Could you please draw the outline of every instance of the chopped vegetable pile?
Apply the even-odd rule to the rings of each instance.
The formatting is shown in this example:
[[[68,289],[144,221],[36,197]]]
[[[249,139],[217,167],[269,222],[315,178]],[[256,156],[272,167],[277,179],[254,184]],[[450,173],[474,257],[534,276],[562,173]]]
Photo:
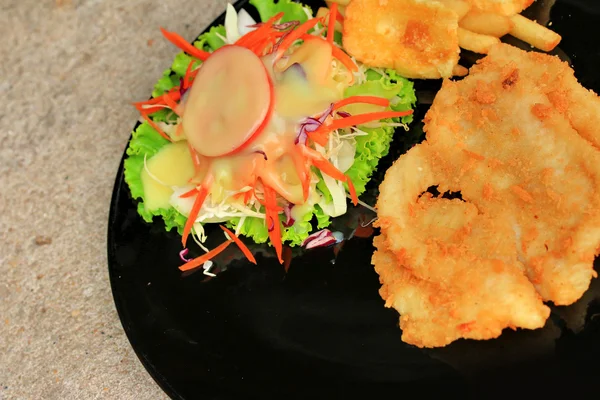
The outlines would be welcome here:
[[[335,5],[313,17],[311,9],[289,0],[251,0],[263,22],[256,23],[246,11],[228,7],[224,26],[213,27],[191,45],[176,33],[161,29],[165,38],[182,50],[155,86],[151,100],[134,103],[141,116],[141,123],[132,134],[125,162],[125,179],[134,198],[139,199],[138,212],[148,223],[157,215],[163,218],[167,231],[175,227],[182,236],[182,272],[201,267],[234,242],[251,263],[257,263],[252,253],[239,237],[243,235],[258,243],[271,242],[279,261],[283,264],[283,243],[309,248],[330,245],[338,240],[329,230],[314,232],[313,220],[318,230],[326,227],[331,219],[347,212],[347,197],[356,205],[380,158],[387,154],[395,128],[410,123],[415,99],[412,83],[392,71],[367,68],[348,56],[340,46],[338,29],[344,22]],[[220,223],[227,240],[210,251],[205,246],[205,223]],[[187,240],[191,236],[206,253],[194,259],[186,259]]]

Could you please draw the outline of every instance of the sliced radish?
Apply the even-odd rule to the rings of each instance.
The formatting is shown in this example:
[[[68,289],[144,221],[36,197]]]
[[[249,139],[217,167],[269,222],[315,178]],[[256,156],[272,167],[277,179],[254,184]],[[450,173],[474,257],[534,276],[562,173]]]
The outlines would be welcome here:
[[[240,46],[228,45],[214,52],[203,64],[193,83],[183,112],[182,123],[185,136],[197,152],[203,156],[214,157],[235,153],[243,148],[266,127],[271,116],[273,104],[273,88],[268,73],[261,60],[251,51]]]

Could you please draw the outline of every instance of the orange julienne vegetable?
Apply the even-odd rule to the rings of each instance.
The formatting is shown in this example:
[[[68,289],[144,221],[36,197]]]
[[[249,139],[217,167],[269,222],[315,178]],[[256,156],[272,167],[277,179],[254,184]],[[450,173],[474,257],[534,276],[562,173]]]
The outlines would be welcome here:
[[[332,46],[332,53],[333,57],[337,59],[351,72],[356,72],[358,71],[358,67],[354,61],[341,49],[336,46]],[[352,82],[354,81],[354,77],[352,74]]]
[[[306,33],[315,26],[319,21],[320,23],[320,18],[313,18],[308,20],[299,26],[283,39],[278,48],[274,58],[274,62],[276,62],[295,41],[304,37],[305,36],[313,36]]]
[[[212,250],[208,252],[203,255],[192,260],[179,267],[180,271],[187,271],[198,267],[202,265],[207,261],[208,261],[226,249],[233,242],[229,240],[224,242]]]
[[[253,194],[254,193],[250,190],[249,190],[244,193],[244,204],[247,204],[250,200]]]
[[[199,192],[200,191],[196,188],[194,188],[190,190],[189,191],[184,193],[179,196],[181,198],[186,198],[191,197]]]
[[[188,65],[186,72],[183,79],[183,89],[188,89],[191,84],[191,80],[192,76],[191,76],[193,64],[195,64],[194,63],[193,59]]]
[[[259,42],[263,39],[269,36],[272,32],[272,27],[274,23],[283,17],[284,13],[280,12],[271,18],[257,29],[250,32],[240,38],[235,44],[241,46],[249,48]]]
[[[407,111],[387,111],[377,112],[355,115],[348,117],[334,120],[328,125],[323,124],[313,132],[308,132],[309,138],[314,141],[314,142],[323,146],[327,143],[327,138],[329,133],[334,130],[364,124],[366,123],[383,119],[407,116],[413,114],[412,109]]]
[[[344,174],[332,164],[323,156],[319,153],[305,146],[302,146],[302,150],[305,155],[311,160],[312,164],[322,172],[337,180],[348,183],[348,187],[352,200],[353,204],[356,206],[358,203],[358,197],[355,189],[353,184],[351,180],[348,176]]]
[[[221,229],[230,237],[230,240],[233,240],[243,253],[250,262],[256,265],[257,263],[252,253],[251,252],[243,242],[232,232],[229,229],[222,225],[220,225]]]
[[[339,101],[334,104],[332,111],[334,111],[351,104],[360,103],[370,104],[377,105],[384,107],[388,107],[390,103],[388,99],[380,97],[374,96],[353,96],[346,98]]]
[[[347,178],[346,181],[351,197],[352,202],[354,206],[357,206],[358,202],[358,197],[355,188],[351,179],[347,176],[345,177]]]
[[[335,26],[336,19],[338,12],[338,4],[334,2],[331,6],[330,10],[329,19],[327,30],[327,41],[333,46]]]
[[[170,32],[161,27],[160,29],[164,37],[168,40],[173,44],[191,56],[204,61],[209,57],[211,53],[205,51],[197,48],[188,42],[182,37],[178,34],[174,32]]]
[[[195,168],[195,172],[198,172],[200,167],[200,158],[198,154],[190,143],[191,142],[187,141],[188,149],[193,162]],[[182,125],[180,124],[177,126],[179,127]]]
[[[141,115],[146,121],[151,126],[164,138],[172,143],[172,139],[149,117],[147,113],[143,112],[142,111]]]
[[[167,92],[160,96],[151,99],[146,101],[132,103],[140,113],[146,113],[150,114],[163,109],[166,104],[165,98],[168,97],[174,101],[178,101],[180,98],[179,87],[174,87],[171,91]],[[149,107],[153,105],[156,105],[156,107]]]
[[[281,265],[283,263],[282,254],[281,227],[277,209],[279,208],[276,201],[276,195],[273,189],[263,184],[265,200],[266,217],[265,222],[267,226],[268,232],[271,242],[275,248],[278,259]],[[273,224],[273,229],[269,229],[269,220],[271,220]]]
[[[293,162],[302,186],[303,192],[303,198],[305,202],[308,198],[310,187],[310,182],[311,176],[309,170],[309,166],[308,166],[304,157],[296,153],[292,155]]]
[[[310,160],[313,165],[324,173],[337,180],[345,182],[348,180],[346,176],[323,156],[320,153],[305,146],[301,146],[304,153]]]
[[[165,95],[164,100],[166,104],[176,115],[180,117],[182,115],[181,114],[178,109],[178,103],[173,100],[170,96],[166,96]]]
[[[185,225],[182,237],[182,244],[184,248],[186,245],[187,239],[190,233],[194,223],[205,200],[208,194],[208,189],[203,185],[198,191],[198,193]]]

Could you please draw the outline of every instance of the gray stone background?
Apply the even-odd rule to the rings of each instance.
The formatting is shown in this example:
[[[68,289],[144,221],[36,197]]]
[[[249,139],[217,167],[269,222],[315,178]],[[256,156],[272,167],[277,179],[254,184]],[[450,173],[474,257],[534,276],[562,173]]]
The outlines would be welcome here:
[[[137,115],[130,102],[148,98],[154,83],[178,51],[161,37],[159,25],[192,39],[225,9],[226,0],[0,0],[0,376],[0,399],[162,399],[167,397],[146,372],[130,347],[115,310],[108,278],[106,251],[107,220],[111,193],[118,165]]]

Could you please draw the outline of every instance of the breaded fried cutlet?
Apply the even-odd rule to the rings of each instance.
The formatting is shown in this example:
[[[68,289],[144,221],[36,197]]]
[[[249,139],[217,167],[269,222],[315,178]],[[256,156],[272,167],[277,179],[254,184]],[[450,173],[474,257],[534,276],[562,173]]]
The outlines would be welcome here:
[[[502,44],[491,49],[490,54],[472,69],[468,77],[458,82],[445,81],[425,118],[426,141],[410,150],[387,171],[377,204],[379,220],[385,244],[387,276],[396,268],[416,279],[431,283],[438,279],[454,284],[456,301],[477,294],[497,277],[480,260],[492,260],[498,266],[503,263],[503,271],[521,271],[528,285],[512,285],[510,290],[496,291],[496,302],[513,301],[532,311],[531,290],[535,289],[543,301],[550,301],[557,305],[568,305],[580,298],[596,275],[592,264],[600,246],[600,152],[597,146],[597,133],[590,124],[598,117],[598,95],[579,86],[568,66],[555,57],[527,52]],[[440,345],[437,336],[429,333],[436,327],[428,322],[429,329],[413,328],[421,332],[417,338],[409,335],[410,343],[428,347]],[[423,194],[430,186],[437,186],[438,192],[460,192],[462,199],[456,204]],[[465,268],[473,269],[468,275],[470,286],[459,286],[452,277]],[[499,325],[481,316],[474,319],[491,330],[497,332]],[[388,290],[387,297],[393,296],[393,303],[403,316],[402,298]],[[473,304],[462,302],[460,307],[480,307],[480,300],[471,297]],[[380,273],[382,259],[382,255],[374,257],[375,268]],[[521,320],[520,325],[504,321],[506,326],[530,327]],[[438,310],[430,309],[430,316],[438,320]],[[424,197],[433,207],[423,209]],[[544,315],[538,307],[537,318]],[[457,224],[463,228],[451,231]],[[466,334],[455,337],[475,337]]]
[[[394,69],[402,76],[409,78],[433,79],[452,76],[459,59],[458,33],[458,17],[455,12],[436,1],[408,0],[353,0],[347,7],[344,21],[343,44],[347,52],[366,65]]]

